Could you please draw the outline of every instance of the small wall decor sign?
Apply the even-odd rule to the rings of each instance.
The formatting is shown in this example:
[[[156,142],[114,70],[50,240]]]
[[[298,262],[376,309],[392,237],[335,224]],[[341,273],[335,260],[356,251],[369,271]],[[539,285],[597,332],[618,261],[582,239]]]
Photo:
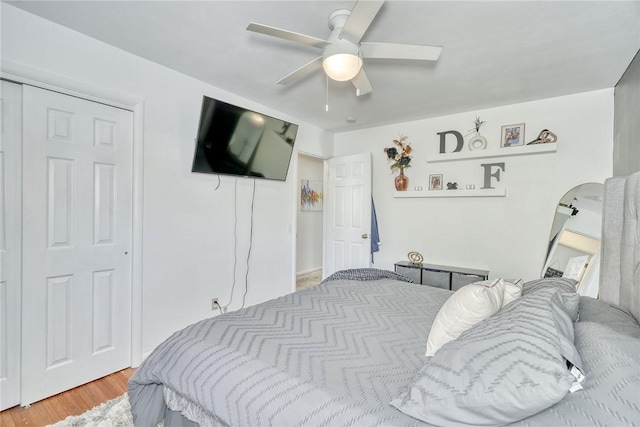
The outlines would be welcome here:
[[[304,178],[301,182],[301,211],[323,211],[323,181],[306,180]]]
[[[507,147],[520,146],[524,145],[525,127],[524,123],[502,126],[500,147]]]
[[[432,174],[430,175],[429,176],[429,190],[442,190],[443,188],[443,175],[441,174]]]

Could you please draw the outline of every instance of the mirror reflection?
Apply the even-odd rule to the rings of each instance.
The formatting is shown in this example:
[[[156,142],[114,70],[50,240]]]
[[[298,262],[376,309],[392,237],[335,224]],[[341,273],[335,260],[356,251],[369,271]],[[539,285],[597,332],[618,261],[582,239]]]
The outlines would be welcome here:
[[[577,186],[568,191],[558,202],[550,234],[547,255],[542,272],[542,277],[551,277],[556,276],[573,278],[578,281],[577,291],[582,295],[597,297],[599,284],[599,260],[602,217],[602,203],[604,191],[603,183],[586,183]]]

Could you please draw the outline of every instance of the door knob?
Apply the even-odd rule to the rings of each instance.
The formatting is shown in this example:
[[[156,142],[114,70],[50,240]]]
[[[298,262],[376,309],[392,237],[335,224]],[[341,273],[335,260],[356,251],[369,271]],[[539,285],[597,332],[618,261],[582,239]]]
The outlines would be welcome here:
[[[365,233],[361,235],[362,239],[366,239],[370,236],[369,235]]]

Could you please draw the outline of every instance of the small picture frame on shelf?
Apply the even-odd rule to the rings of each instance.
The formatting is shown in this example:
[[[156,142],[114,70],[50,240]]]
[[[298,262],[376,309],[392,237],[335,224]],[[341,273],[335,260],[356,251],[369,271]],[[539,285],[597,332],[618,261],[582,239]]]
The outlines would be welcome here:
[[[524,146],[525,126],[524,122],[519,124],[508,125],[502,126],[501,133],[500,146],[503,147]]]
[[[443,188],[443,175],[441,174],[432,174],[430,175],[429,176],[429,190],[442,190]]]

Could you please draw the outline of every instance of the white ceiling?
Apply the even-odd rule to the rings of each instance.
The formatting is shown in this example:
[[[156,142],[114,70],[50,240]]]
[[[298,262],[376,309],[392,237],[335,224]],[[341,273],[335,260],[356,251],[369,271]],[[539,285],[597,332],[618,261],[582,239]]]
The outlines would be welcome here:
[[[333,132],[470,111],[527,101],[614,87],[640,47],[640,1],[400,1],[388,0],[362,40],[444,46],[438,62],[365,60],[365,68],[374,89],[373,93],[356,98],[351,82],[329,82],[329,111],[325,112],[326,80],[321,70],[294,85],[283,87],[273,83],[320,54],[315,48],[245,31],[246,26],[253,21],[322,38],[329,36],[328,15],[337,8],[353,8],[355,1],[22,1],[9,3],[92,37]],[[356,124],[346,124],[348,115],[357,118]]]

